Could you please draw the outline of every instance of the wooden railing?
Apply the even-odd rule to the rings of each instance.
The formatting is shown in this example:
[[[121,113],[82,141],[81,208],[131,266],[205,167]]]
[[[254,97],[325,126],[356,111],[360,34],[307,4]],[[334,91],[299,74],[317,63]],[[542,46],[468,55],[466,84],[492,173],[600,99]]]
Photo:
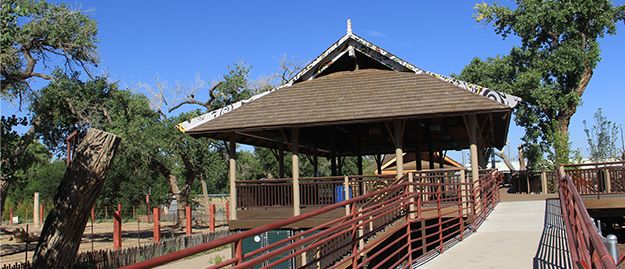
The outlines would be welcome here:
[[[457,181],[458,175],[453,172],[447,172],[439,175],[440,181],[433,175],[426,176],[410,173],[400,179],[406,182],[362,195],[284,220],[236,234],[229,237],[132,265],[126,268],[149,268],[230,244],[234,244],[234,257],[210,268],[230,267],[235,268],[250,268],[261,264],[266,267],[272,267],[288,262],[295,262],[297,268],[335,268],[348,265],[355,268],[368,264],[368,268],[394,268],[414,263],[425,254],[435,252],[442,253],[453,243],[463,239],[477,229],[499,201],[498,188],[502,175],[496,171],[491,171],[478,180],[464,183],[446,181]],[[317,216],[342,207],[350,210],[344,216],[262,248],[244,254],[242,250],[242,241],[268,231],[282,228],[294,223]],[[460,179],[465,172],[459,169]]]
[[[625,162],[607,162],[605,163],[594,163],[570,165],[565,165],[564,168],[566,172],[571,178],[573,183],[580,195],[590,195],[616,193],[625,193]]]
[[[345,176],[310,178],[299,178],[300,192],[300,206],[314,209],[324,207],[350,198],[362,196],[404,181],[396,180],[396,175],[376,175],[374,176]],[[237,210],[263,209],[292,207],[294,204],[292,179],[273,179],[269,180],[236,180]],[[460,169],[443,169],[428,171],[416,172],[412,173],[423,182],[436,183],[455,183],[460,182]],[[348,186],[348,193],[345,193],[345,186]],[[483,173],[491,172],[485,169]],[[407,178],[407,173],[403,178]]]

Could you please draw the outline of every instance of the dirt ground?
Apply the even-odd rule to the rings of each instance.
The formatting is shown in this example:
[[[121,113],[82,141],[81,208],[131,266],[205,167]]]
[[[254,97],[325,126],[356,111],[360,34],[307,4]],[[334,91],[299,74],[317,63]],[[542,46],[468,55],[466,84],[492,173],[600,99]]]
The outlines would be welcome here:
[[[113,221],[96,222],[92,227],[90,220],[86,226],[80,246],[79,253],[93,250],[113,249]],[[0,265],[13,264],[19,261],[25,261],[27,254],[30,261],[35,249],[36,243],[30,243],[26,252],[26,243],[15,243],[15,240],[8,240],[14,236],[12,234],[0,233]],[[122,223],[122,248],[126,248],[146,244],[153,243],[153,232],[154,224],[140,221]],[[174,223],[170,221],[161,221],[161,239],[165,239],[184,234],[186,231],[183,226],[181,229],[174,229]],[[200,225],[193,225],[193,233],[208,233],[210,229],[207,222]],[[26,224],[20,224],[16,225],[4,225],[1,227],[9,232],[19,227],[26,229]],[[40,234],[41,228],[34,228],[32,222],[29,225],[29,232],[34,232]],[[226,225],[218,222],[216,229],[227,229]]]

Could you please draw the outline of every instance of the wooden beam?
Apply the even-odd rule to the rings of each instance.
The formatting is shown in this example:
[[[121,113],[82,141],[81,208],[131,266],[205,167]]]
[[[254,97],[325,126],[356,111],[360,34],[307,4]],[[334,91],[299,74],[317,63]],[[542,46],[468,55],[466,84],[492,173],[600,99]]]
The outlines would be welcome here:
[[[290,152],[293,152],[291,145],[291,144],[288,140],[288,139],[285,134],[283,129],[280,129],[280,131],[283,137],[284,138]]]
[[[388,131],[390,137],[393,143],[393,145],[397,145],[396,140],[395,142],[395,137],[388,124],[389,123],[385,121],[384,123]]]

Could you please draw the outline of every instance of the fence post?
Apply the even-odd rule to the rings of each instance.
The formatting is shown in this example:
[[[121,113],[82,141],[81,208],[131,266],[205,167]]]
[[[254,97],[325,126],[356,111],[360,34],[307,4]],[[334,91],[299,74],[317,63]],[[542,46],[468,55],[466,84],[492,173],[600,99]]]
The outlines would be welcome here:
[[[607,193],[611,193],[611,180],[610,176],[609,169],[605,169],[604,171],[605,189],[606,187],[605,192]]]
[[[543,194],[547,194],[549,193],[547,179],[546,173],[544,170],[542,173],[541,171],[541,176],[542,192]]]
[[[191,214],[191,208],[190,206],[186,206],[185,208],[186,222],[186,235],[191,235],[192,233],[192,228],[191,219],[192,221]]]
[[[9,224],[13,224],[13,206],[10,206],[10,213]]]
[[[161,234],[159,221],[160,219],[160,212],[158,208],[154,208],[153,210],[153,214],[154,232],[153,230],[154,236],[154,243],[158,243],[160,240]]]
[[[121,211],[114,211],[114,231],[113,235],[114,245],[112,249],[117,250],[121,248]]]
[[[149,198],[149,194],[146,194],[146,222],[148,222],[149,224],[150,218],[150,212],[149,208],[150,208]]]
[[[409,219],[415,219],[415,200],[414,198],[410,198],[410,203],[409,210],[410,214],[409,215]],[[409,171],[408,176],[408,180],[410,183],[409,188],[409,192],[411,195],[414,194],[414,187],[413,183],[414,183],[413,173]]]
[[[215,230],[215,205],[213,204],[212,203],[209,207],[209,218],[210,228],[210,232],[214,232]]]
[[[230,216],[229,211],[230,210],[229,203],[230,202],[226,201],[225,211],[226,217],[226,221],[229,221],[230,220]]]
[[[33,221],[35,229],[40,227],[39,204],[39,193],[35,191],[34,196],[33,217]]]

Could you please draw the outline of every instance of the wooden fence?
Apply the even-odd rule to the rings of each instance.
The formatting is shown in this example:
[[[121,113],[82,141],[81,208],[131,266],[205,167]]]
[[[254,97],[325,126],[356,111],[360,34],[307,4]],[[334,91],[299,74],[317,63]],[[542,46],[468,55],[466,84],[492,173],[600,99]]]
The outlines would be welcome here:
[[[226,237],[230,235],[230,231],[225,230],[209,233],[195,234],[187,236],[181,236],[170,239],[162,239],[159,243],[147,244],[141,246],[123,249],[114,251],[110,250],[101,250],[78,253],[74,268],[95,268],[99,269],[110,268],[116,268],[132,264],[157,257],[187,248],[195,246]],[[2,269],[25,269],[30,268],[30,263],[19,262],[11,265],[9,264],[2,266]]]

